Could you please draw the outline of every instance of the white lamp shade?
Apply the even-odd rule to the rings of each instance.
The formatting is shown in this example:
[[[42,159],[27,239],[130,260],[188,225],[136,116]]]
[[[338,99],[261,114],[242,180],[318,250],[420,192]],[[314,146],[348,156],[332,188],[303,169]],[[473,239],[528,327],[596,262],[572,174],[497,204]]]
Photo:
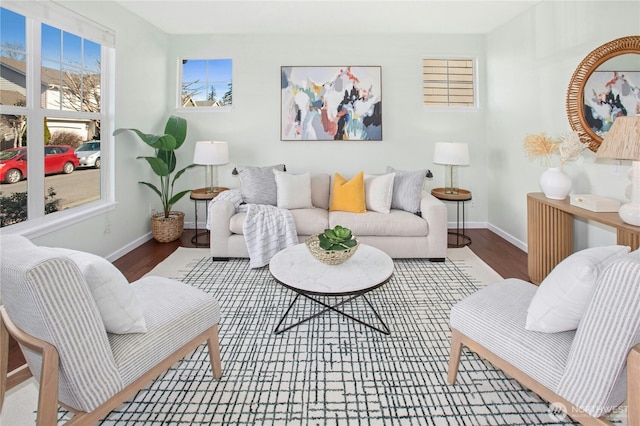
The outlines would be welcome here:
[[[468,144],[464,143],[440,142],[436,142],[435,146],[433,162],[437,164],[454,165],[469,165],[469,155]]]
[[[201,165],[220,165],[227,164],[229,160],[228,146],[227,142],[217,141],[198,141],[195,146],[193,163]]]

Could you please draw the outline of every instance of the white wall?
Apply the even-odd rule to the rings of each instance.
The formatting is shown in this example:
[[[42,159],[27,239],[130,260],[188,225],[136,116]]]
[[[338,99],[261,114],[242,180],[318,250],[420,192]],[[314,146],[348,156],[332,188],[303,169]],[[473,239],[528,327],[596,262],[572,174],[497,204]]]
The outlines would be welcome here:
[[[544,1],[487,36],[486,40],[488,101],[487,130],[489,201],[488,215],[490,226],[508,239],[526,249],[527,230],[526,193],[539,191],[538,179],[544,168],[540,164],[525,157],[522,142],[526,135],[544,132],[551,136],[559,136],[571,130],[565,111],[566,91],[573,72],[583,58],[600,45],[619,37],[640,34],[640,2],[590,2]],[[585,151],[583,160],[565,166],[564,170],[573,177],[573,193],[590,193],[623,200],[628,163],[624,161],[620,176],[612,176],[612,161],[595,160],[592,151]],[[610,228],[577,220],[574,231],[576,236],[574,243],[575,249],[615,243],[615,232]]]
[[[388,35],[370,36],[344,35],[318,36],[302,34],[298,36],[273,35],[171,36],[169,47],[169,68],[175,71],[168,78],[166,90],[175,97],[177,58],[233,58],[233,110],[229,112],[179,112],[189,122],[187,152],[192,153],[194,141],[212,139],[229,141],[231,163],[220,168],[220,185],[238,188],[239,179],[230,175],[234,165],[263,165],[286,163],[288,170],[352,174],[362,170],[368,173],[383,173],[387,165],[403,170],[431,169],[435,176],[427,187],[444,186],[444,166],[432,164],[434,141],[469,142],[472,165],[460,169],[460,184],[474,193],[475,208],[467,210],[468,221],[487,226],[487,200],[485,135],[485,112],[425,112],[422,103],[422,58],[433,55],[477,57],[484,75],[484,36]],[[383,141],[280,141],[280,66],[373,65],[382,67]],[[204,186],[204,170],[198,170],[187,179],[194,188]],[[181,203],[189,221],[193,219],[193,208],[188,199]],[[450,205],[449,212],[451,221],[455,220],[454,206]]]

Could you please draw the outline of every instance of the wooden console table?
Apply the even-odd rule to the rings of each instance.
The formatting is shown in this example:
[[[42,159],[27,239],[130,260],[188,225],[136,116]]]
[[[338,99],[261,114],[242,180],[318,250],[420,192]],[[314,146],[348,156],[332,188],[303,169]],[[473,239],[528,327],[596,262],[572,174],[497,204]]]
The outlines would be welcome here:
[[[528,272],[531,282],[539,284],[556,265],[573,253],[573,217],[583,218],[615,228],[617,233],[617,244],[630,246],[633,251],[640,246],[640,227],[627,224],[622,221],[617,212],[598,213],[571,205],[568,200],[554,200],[546,198],[543,193],[528,193],[527,198],[528,232]]]

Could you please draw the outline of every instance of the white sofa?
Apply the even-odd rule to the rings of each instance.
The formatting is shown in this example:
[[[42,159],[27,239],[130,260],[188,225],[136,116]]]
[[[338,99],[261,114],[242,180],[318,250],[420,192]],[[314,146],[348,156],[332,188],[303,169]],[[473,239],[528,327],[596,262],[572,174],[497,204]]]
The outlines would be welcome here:
[[[422,190],[419,214],[392,208],[388,214],[371,211],[363,213],[354,213],[343,211],[329,211],[331,191],[331,175],[322,173],[310,174],[311,199],[314,208],[305,208],[291,209],[299,241],[303,242],[307,237],[338,225],[349,228],[361,243],[381,249],[393,258],[422,258],[441,261],[446,257],[447,245],[447,219],[446,204]],[[245,258],[249,257],[243,234],[243,223],[247,213],[237,212],[234,204],[229,201],[221,200],[209,204],[208,218],[211,234],[210,252],[213,258]]]

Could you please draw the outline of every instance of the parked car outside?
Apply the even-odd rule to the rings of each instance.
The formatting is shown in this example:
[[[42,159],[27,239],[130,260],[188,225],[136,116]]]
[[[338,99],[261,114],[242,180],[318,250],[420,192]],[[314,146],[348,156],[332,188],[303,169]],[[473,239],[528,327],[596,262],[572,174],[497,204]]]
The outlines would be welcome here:
[[[79,161],[79,167],[89,167],[100,168],[101,164],[100,151],[100,141],[87,141],[78,148],[75,151]]]
[[[15,183],[27,177],[27,147],[11,148],[6,150],[0,151],[0,182],[9,183]],[[47,145],[44,147],[45,153],[45,159],[44,164],[45,174],[63,173],[67,174],[71,173],[78,167],[79,163],[78,159],[72,147],[68,145]]]

